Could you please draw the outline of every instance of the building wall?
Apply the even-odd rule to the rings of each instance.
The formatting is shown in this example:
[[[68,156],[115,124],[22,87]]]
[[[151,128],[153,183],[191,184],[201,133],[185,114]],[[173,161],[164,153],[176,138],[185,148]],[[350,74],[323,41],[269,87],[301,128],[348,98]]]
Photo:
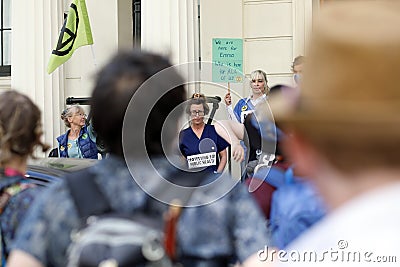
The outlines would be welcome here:
[[[169,55],[173,64],[179,64],[201,60],[208,61],[212,60],[211,44],[212,38],[242,38],[244,42],[244,71],[247,75],[256,68],[264,69],[268,74],[271,84],[291,82],[290,64],[294,56],[304,53],[304,44],[307,40],[307,25],[311,20],[313,6],[318,0],[169,0],[142,0],[142,49]],[[68,10],[71,0],[12,0],[12,25],[13,29],[12,52],[12,78],[0,78],[0,90],[12,87],[31,96],[43,112],[43,121],[45,133],[45,141],[55,146],[55,138],[66,130],[60,119],[60,113],[66,107],[65,100],[68,96],[83,97],[90,96],[93,85],[94,73],[119,49],[132,47],[132,0],[86,0],[94,41],[94,46],[85,46],[76,50],[72,58],[50,75],[46,73],[47,63],[53,48],[56,44],[63,21],[63,13]],[[188,85],[188,93],[201,91],[208,95],[218,95],[222,97],[226,91],[227,84],[213,84],[202,83]],[[188,80],[211,80],[207,71],[198,69],[199,64],[192,64],[187,66]],[[249,91],[248,84],[230,84],[231,89],[236,92],[234,103],[240,97],[248,95]],[[224,108],[221,104],[216,119],[225,118]]]
[[[308,36],[307,25],[312,9],[312,0],[306,0],[221,0],[217,1],[209,0],[201,0],[201,21],[200,53],[202,61],[212,61],[212,38],[243,38],[243,71],[247,78],[253,70],[262,69],[267,73],[270,87],[276,84],[293,84],[290,66],[294,57],[300,54],[304,55],[304,45]],[[217,95],[223,99],[229,87],[234,105],[241,98],[250,95],[249,79],[239,83],[202,84],[201,91],[207,95],[213,96]],[[215,119],[227,119],[224,103],[220,107],[216,114]],[[207,68],[202,68],[201,78],[206,81],[212,81],[211,72],[206,72]],[[232,164],[235,176],[239,175],[237,164]]]
[[[86,97],[90,96],[93,86],[94,73],[120,48],[125,48],[132,45],[132,36],[128,33],[132,31],[132,23],[127,23],[131,17],[131,0],[95,0],[86,0],[89,16],[95,45],[80,47],[67,62],[49,75],[46,71],[49,58],[52,50],[56,44],[63,21],[64,13],[68,11],[71,0],[37,0],[33,1],[13,0],[12,5],[13,44],[12,49],[12,68],[11,87],[27,94],[33,99],[43,112],[43,122],[45,133],[45,141],[54,146],[56,145],[55,138],[66,130],[60,118],[60,113],[66,108],[65,99],[70,96],[79,97]]]

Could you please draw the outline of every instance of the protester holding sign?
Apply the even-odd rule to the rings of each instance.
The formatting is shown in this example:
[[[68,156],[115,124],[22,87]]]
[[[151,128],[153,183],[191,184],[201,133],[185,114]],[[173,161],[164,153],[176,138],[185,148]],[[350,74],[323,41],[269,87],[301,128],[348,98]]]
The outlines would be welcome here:
[[[204,120],[204,116],[208,114],[209,108],[206,102],[204,95],[195,94],[188,102],[186,109],[186,113],[190,116],[190,127],[187,128],[181,131],[179,135],[179,146],[183,155],[187,160],[189,169],[197,169],[209,172],[222,173],[227,162],[227,152],[226,148],[230,145],[227,141],[219,135],[213,125],[205,124]]]
[[[224,99],[227,106],[228,116],[231,120],[236,120],[241,123],[244,123],[246,116],[254,111],[257,104],[260,103],[265,102],[267,95],[269,91],[267,76],[265,72],[261,70],[256,70],[251,73],[250,78],[251,78],[250,82],[251,90],[252,88],[252,93],[249,97],[240,99],[233,110],[232,106],[232,102],[230,92],[226,94]]]
[[[224,98],[229,119],[244,124],[248,139],[243,145],[248,147],[246,167],[243,163],[241,167],[244,180],[246,177],[246,170],[250,165],[250,169],[254,168],[258,161],[258,156],[262,153],[261,148],[261,136],[259,127],[252,127],[258,124],[256,118],[252,114],[255,110],[257,105],[266,102],[269,91],[267,76],[265,72],[261,70],[255,70],[250,75],[250,83],[252,94],[246,98],[240,99],[233,110],[232,103],[230,91],[226,94]],[[252,162],[255,164],[248,164]]]

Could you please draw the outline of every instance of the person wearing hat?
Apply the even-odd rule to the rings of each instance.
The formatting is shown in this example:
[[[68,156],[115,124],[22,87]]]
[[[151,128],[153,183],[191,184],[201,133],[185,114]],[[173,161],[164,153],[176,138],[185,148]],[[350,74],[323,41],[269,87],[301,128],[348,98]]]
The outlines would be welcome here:
[[[400,69],[400,3],[396,1],[383,1],[339,1],[326,4],[321,8],[320,19],[316,21],[303,77],[302,88],[296,103],[285,103],[285,99],[271,99],[271,106],[276,120],[287,131],[291,133],[291,137],[285,139],[285,149],[295,163],[298,171],[311,179],[318,189],[328,206],[329,211],[327,216],[292,243],[286,250],[298,253],[287,253],[285,261],[278,261],[282,265],[308,266],[315,262],[320,266],[381,266],[381,262],[386,262],[386,266],[395,266],[394,260],[399,259],[400,213],[400,137],[400,90],[398,80]],[[309,260],[298,260],[297,255],[304,255],[305,252],[313,252]]]

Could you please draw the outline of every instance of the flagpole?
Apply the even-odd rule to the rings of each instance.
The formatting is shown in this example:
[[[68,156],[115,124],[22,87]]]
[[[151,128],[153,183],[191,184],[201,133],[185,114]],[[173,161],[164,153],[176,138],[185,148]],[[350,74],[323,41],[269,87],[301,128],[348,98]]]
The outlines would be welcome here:
[[[94,45],[92,45],[94,44],[90,45],[92,54],[93,62],[96,69],[97,69],[97,62],[94,50]]]

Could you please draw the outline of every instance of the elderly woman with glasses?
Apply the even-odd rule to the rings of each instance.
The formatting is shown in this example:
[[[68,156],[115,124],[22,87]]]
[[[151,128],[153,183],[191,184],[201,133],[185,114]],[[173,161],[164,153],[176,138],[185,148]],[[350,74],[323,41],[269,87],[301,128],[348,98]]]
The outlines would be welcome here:
[[[226,148],[231,144],[218,134],[214,125],[209,125],[204,122],[205,117],[209,112],[209,108],[206,102],[204,95],[194,94],[192,98],[188,101],[186,108],[186,112],[189,116],[189,127],[181,131],[179,135],[179,146],[181,152],[187,161],[189,169],[208,172],[222,173],[227,162],[227,152]]]
[[[91,125],[86,125],[86,115],[84,109],[78,105],[74,105],[69,107],[62,112],[61,117],[67,127],[69,128],[66,133],[62,135],[57,138],[58,144],[58,153],[59,157],[76,158],[83,158],[98,159],[98,150],[96,144],[96,135]]]

